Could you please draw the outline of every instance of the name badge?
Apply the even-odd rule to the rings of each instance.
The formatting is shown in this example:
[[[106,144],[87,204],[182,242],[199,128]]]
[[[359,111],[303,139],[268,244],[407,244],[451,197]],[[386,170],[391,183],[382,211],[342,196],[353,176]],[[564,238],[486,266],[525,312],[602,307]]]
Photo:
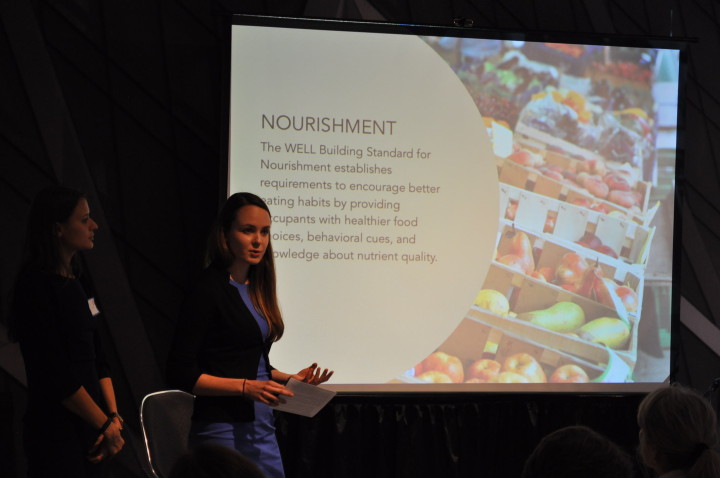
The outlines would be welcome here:
[[[88,305],[91,313],[93,317],[99,316],[100,312],[97,306],[94,298],[89,298],[88,301]]]

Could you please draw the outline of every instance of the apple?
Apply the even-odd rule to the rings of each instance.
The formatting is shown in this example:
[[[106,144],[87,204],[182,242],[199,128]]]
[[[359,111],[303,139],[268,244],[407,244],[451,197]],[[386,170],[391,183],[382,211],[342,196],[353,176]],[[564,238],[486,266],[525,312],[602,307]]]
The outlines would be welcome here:
[[[578,286],[575,284],[560,284],[560,287],[568,291],[573,293],[577,293],[578,289]]]
[[[524,166],[536,167],[540,165],[544,162],[542,155],[523,149],[518,149],[509,155],[507,159]]]
[[[435,370],[431,370],[423,373],[417,377],[420,380],[431,383],[453,383],[452,379],[446,374]]]
[[[572,200],[571,204],[582,207],[589,208],[592,206],[592,202],[590,199],[583,197],[579,197]]]
[[[486,383],[497,376],[500,372],[501,364],[495,360],[489,359],[480,359],[472,363],[467,370],[468,383],[471,380],[475,380],[479,383]]]
[[[526,376],[522,374],[510,371],[504,371],[506,372],[501,372],[498,376],[491,380],[491,383],[530,383],[530,379]]]
[[[537,269],[537,272],[544,277],[547,282],[551,282],[555,280],[555,271],[552,267],[544,266]]]
[[[591,206],[591,210],[605,214],[606,214],[610,213],[611,209],[607,204],[603,203],[595,203]]]
[[[629,287],[625,286],[620,286],[615,289],[615,292],[624,304],[627,311],[632,313],[637,311],[639,304],[639,300],[636,292]]]
[[[586,372],[580,367],[574,364],[567,364],[559,367],[552,373],[549,382],[552,383],[585,383],[589,382],[589,378]]]
[[[559,284],[578,284],[582,279],[589,266],[587,262],[583,257],[576,253],[571,252],[563,255],[556,269],[556,277]]]
[[[545,276],[540,272],[537,270],[536,270],[530,273],[530,275],[531,277],[539,280],[545,282],[547,282],[547,280]]]
[[[502,368],[502,372],[514,372],[523,375],[528,378],[529,381],[535,383],[546,383],[546,376],[539,362],[531,355],[527,353],[521,352],[509,356],[505,361]]]
[[[594,248],[596,251],[614,258],[616,259],[619,257],[615,250],[611,247],[605,244],[602,244],[597,247]]]
[[[561,172],[555,170],[548,167],[544,168],[540,168],[540,172],[545,176],[555,180],[558,181],[562,181],[564,178]]]
[[[598,198],[603,199],[607,197],[610,191],[609,186],[599,178],[595,176],[590,176],[584,180],[583,185],[592,195]]]
[[[613,190],[609,192],[608,199],[609,201],[619,205],[626,208],[629,208],[639,203],[637,195],[633,191]]]
[[[585,232],[583,236],[577,242],[582,244],[591,249],[595,249],[603,244],[600,238],[594,234],[589,232]]]
[[[459,358],[439,351],[432,354],[422,361],[423,374],[429,371],[434,371],[441,372],[450,378],[451,382],[456,383],[462,383],[464,380],[464,372],[463,365]]]
[[[604,181],[608,186],[611,190],[631,191],[631,186],[626,177],[622,174],[618,172],[612,172],[605,175]]]

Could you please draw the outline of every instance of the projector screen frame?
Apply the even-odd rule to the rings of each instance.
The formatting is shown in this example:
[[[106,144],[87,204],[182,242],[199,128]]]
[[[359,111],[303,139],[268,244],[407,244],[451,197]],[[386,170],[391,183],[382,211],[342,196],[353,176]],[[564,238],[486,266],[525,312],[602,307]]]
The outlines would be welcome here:
[[[682,168],[684,160],[685,110],[684,102],[687,64],[687,44],[695,40],[687,38],[564,32],[504,30],[431,25],[418,25],[378,22],[352,21],[247,15],[234,15],[230,17],[228,31],[235,25],[313,30],[361,32],[399,35],[453,37],[535,42],[547,42],[586,45],[621,46],[677,50],[679,54],[678,101],[675,160],[675,183],[673,192],[674,216],[672,259],[672,275],[670,325],[671,335],[669,376],[667,380],[672,381],[677,369],[680,285]],[[566,385],[557,386],[546,384],[411,384],[380,383],[371,385],[337,384],[331,383],[325,386],[347,396],[389,395],[399,396],[440,392],[444,394],[501,393],[602,394],[611,395],[645,393],[659,386],[662,382],[642,382],[619,384],[575,384],[569,390]],[[225,198],[234,191],[229,191],[230,121],[230,61],[231,49],[227,40],[223,68],[222,111],[225,124],[223,130],[222,153],[228,160],[220,170],[221,196],[218,202],[223,203]]]

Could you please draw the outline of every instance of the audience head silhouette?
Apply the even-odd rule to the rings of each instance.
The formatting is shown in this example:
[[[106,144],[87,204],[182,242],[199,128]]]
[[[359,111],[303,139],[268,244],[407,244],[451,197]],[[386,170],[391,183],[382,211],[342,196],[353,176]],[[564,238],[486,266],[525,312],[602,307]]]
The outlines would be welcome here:
[[[715,450],[718,444],[717,420],[715,412],[709,402],[693,390],[679,386],[670,386],[658,389],[647,395],[639,407],[637,419],[640,430],[640,455],[645,464],[660,474],[676,470],[684,472],[684,476],[692,478],[720,477],[720,456]]]
[[[620,447],[604,436],[585,426],[570,426],[552,432],[543,438],[527,460],[522,474],[522,478],[573,478],[577,477],[590,478],[631,478],[633,474],[633,464],[628,454],[622,451]]]
[[[214,444],[206,443],[192,448],[181,456],[172,468],[169,478],[264,478],[264,474],[260,470],[253,462],[235,450]]]

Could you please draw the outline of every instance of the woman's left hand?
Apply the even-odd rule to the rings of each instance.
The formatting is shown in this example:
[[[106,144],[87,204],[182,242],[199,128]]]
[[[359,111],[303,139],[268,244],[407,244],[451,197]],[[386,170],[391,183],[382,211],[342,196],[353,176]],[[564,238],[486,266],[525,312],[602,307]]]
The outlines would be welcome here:
[[[317,363],[313,363],[310,367],[303,369],[299,372],[291,377],[299,381],[315,385],[323,383],[330,379],[334,372],[327,369],[323,370],[317,366]]]

